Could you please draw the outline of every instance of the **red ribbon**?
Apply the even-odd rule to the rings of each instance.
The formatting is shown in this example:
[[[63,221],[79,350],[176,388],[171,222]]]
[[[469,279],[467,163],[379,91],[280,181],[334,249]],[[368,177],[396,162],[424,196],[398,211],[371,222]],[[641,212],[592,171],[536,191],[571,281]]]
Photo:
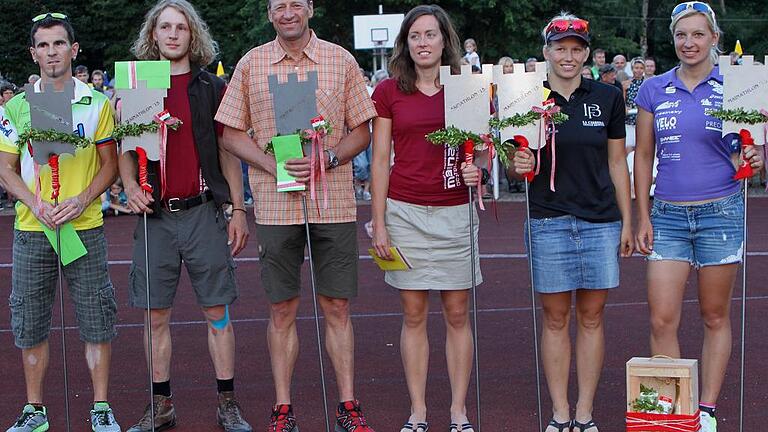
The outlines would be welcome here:
[[[636,431],[651,432],[696,432],[700,430],[699,410],[694,415],[641,413],[631,412],[626,412],[626,432]]]
[[[521,135],[514,135],[513,140],[518,144],[518,148],[522,150],[523,149],[529,148],[529,143],[526,137]],[[530,183],[534,180],[535,174],[532,170],[522,175],[524,180]]]
[[[544,147],[551,143],[550,149],[551,161],[550,186],[550,191],[555,192],[556,153],[555,124],[554,125],[553,115],[560,112],[560,107],[556,105],[552,105],[551,107],[545,109],[534,106],[532,110],[540,115],[542,122],[542,129],[540,129],[539,141],[541,144],[541,131],[543,128],[545,135],[547,130],[547,126],[551,124],[552,132],[549,138],[549,143],[546,142],[546,136],[545,139]],[[537,154],[537,165],[535,174],[539,173],[541,157],[541,145]]]
[[[472,139],[467,139],[464,143],[465,163],[469,165],[474,163],[474,152],[475,144]],[[485,209],[481,194],[479,185],[476,189],[477,201],[480,209],[484,211]]]
[[[148,180],[148,171],[147,167],[148,161],[146,151],[141,147],[137,147],[136,150],[138,157],[139,179],[139,184],[142,190],[150,194],[153,192],[153,188]]]
[[[749,131],[745,129],[740,129],[739,135],[741,140],[742,152],[742,162],[737,171],[733,177],[734,180],[738,180],[747,179],[752,177],[754,173],[749,161],[745,156],[744,149],[748,146],[754,145],[754,140]]]
[[[317,174],[315,165],[319,165],[319,175],[322,187],[323,199],[323,210],[327,209],[328,205],[328,189],[325,166],[324,156],[323,140],[326,135],[326,128],[320,127],[317,129],[306,129],[304,132],[305,136],[311,140],[310,159],[310,199],[316,201],[317,196],[316,192],[315,183]]]
[[[167,141],[168,125],[172,125],[178,122],[178,119],[170,116],[165,117],[161,117],[168,113],[165,111],[154,115],[154,121],[159,125],[158,129],[158,133],[160,140],[161,189],[162,196],[165,197],[166,187],[166,153]]]
[[[51,200],[57,200],[60,194],[60,189],[61,187],[59,177],[59,156],[54,154],[49,157],[48,163],[50,167],[51,171],[51,183],[52,189]]]

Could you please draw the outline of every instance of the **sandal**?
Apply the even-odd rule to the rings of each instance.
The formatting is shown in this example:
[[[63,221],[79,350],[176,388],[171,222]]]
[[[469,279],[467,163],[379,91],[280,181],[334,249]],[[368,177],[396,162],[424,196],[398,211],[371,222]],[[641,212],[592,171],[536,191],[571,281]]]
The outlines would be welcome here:
[[[474,428],[472,424],[468,422],[462,424],[460,428],[459,429],[459,425],[455,423],[451,423],[449,427],[449,432],[475,432]]]
[[[556,428],[558,432],[570,432],[574,422],[570,421],[559,423],[553,418],[554,419],[551,419],[547,426],[548,427],[552,427]]]
[[[586,423],[581,423],[577,421],[574,420],[572,426],[574,428],[578,428],[578,432],[584,432],[588,430],[593,428],[598,429],[598,426],[594,420],[590,420]],[[574,432],[576,432],[575,429]]]
[[[400,432],[428,432],[429,428],[428,423],[424,422],[420,422],[415,424],[415,425],[410,422],[406,422],[402,428]]]

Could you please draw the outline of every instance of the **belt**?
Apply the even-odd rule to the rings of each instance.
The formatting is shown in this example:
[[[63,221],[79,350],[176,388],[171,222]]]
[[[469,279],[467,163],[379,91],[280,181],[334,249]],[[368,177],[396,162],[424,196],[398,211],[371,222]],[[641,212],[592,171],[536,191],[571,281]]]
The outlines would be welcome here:
[[[171,212],[177,212],[183,210],[187,210],[207,202],[213,200],[213,193],[209,190],[206,191],[196,196],[188,198],[169,198],[163,201],[167,209]]]

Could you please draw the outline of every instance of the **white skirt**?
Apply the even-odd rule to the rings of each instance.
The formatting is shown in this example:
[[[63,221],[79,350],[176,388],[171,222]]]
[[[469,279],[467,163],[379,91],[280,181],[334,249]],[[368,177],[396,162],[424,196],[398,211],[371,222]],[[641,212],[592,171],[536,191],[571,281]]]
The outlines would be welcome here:
[[[392,246],[399,247],[405,257],[413,266],[412,270],[386,272],[385,282],[395,288],[407,290],[462,290],[471,288],[471,252],[470,248],[468,204],[453,206],[424,206],[388,199],[385,220]],[[475,250],[475,275],[477,284],[482,283],[479,254],[478,240],[479,222],[477,213],[473,206]]]

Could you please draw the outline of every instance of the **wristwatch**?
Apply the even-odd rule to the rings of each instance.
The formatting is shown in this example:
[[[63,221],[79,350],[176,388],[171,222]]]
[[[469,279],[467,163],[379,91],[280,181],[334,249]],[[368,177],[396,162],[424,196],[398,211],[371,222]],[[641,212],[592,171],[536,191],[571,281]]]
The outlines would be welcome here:
[[[339,160],[337,156],[334,151],[330,149],[326,149],[325,152],[327,152],[328,156],[328,169],[332,169],[337,167],[338,165],[339,167]]]

